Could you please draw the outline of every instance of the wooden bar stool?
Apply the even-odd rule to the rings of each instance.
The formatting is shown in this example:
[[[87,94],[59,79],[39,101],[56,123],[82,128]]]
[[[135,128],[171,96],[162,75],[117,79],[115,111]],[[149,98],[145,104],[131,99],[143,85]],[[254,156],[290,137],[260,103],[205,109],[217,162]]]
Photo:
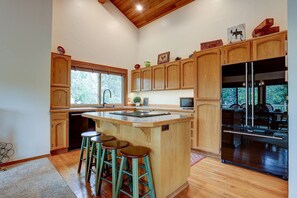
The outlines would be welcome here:
[[[124,148],[120,151],[122,155],[122,158],[119,172],[118,177],[116,193],[116,197],[120,197],[119,196],[121,192],[130,197],[136,198],[141,197],[145,197],[150,194],[150,198],[155,198],[155,192],[150,164],[149,155],[150,149],[145,147],[139,146],[130,146],[125,148]],[[122,189],[123,178],[123,174],[125,174],[129,176],[127,177],[132,177],[132,181],[133,187],[132,195]],[[124,170],[124,166],[127,160],[128,159],[132,159],[132,173],[127,170]],[[139,192],[139,183],[143,185],[148,186],[149,190],[142,195],[140,197]],[[139,176],[139,160],[140,158],[144,158],[144,166],[140,164],[140,168],[144,169],[145,173]],[[147,182],[140,180],[147,175]]]
[[[102,135],[100,136],[96,136],[91,138],[92,145],[91,148],[91,152],[87,174],[87,181],[91,180],[90,179],[90,177],[92,170],[96,175],[96,185],[97,187],[99,169],[100,165],[100,161],[102,152],[102,143],[105,142],[113,140],[115,140],[115,137],[111,136]],[[96,159],[95,164],[95,172],[92,168],[93,164],[93,160],[94,158]]]
[[[93,137],[102,135],[101,134],[101,133],[94,131],[89,131],[81,134],[82,138],[82,142],[81,146],[79,162],[78,171],[78,173],[80,173],[82,162],[83,161],[85,161],[85,166],[86,164],[85,171],[85,178],[87,181],[87,172],[89,165],[88,166],[89,161],[90,147],[90,139]],[[84,151],[86,148],[86,157],[84,158],[83,159]]]
[[[98,182],[96,188],[96,194],[97,196],[100,192],[102,183],[103,180],[108,182],[112,184],[112,197],[115,198],[116,196],[117,173],[118,172],[117,167],[117,158],[118,160],[117,154],[117,150],[120,149],[127,147],[130,144],[126,141],[116,140],[106,142],[102,143],[102,150],[103,148],[100,165]],[[107,174],[104,178],[103,176],[104,167],[108,170],[111,166],[112,172],[112,179],[111,181],[107,179]],[[111,152],[111,161],[107,159],[107,152]]]

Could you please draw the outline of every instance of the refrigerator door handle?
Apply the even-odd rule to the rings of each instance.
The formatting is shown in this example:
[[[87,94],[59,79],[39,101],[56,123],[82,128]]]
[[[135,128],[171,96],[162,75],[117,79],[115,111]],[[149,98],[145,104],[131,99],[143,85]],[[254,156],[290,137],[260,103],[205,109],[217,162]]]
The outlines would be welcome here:
[[[244,135],[246,136],[257,137],[270,139],[279,140],[283,140],[283,138],[275,136],[268,136],[256,134],[248,133],[241,132],[228,130],[223,130],[223,133],[230,133],[240,135]]]
[[[246,63],[245,66],[245,72],[246,70],[245,74],[246,73],[245,77],[245,81],[246,95],[246,105],[245,112],[246,110],[245,115],[245,126],[248,126],[248,63]]]
[[[252,83],[251,81],[252,85],[251,98],[252,114],[252,127],[254,127],[254,65],[252,61],[251,64],[251,79]]]

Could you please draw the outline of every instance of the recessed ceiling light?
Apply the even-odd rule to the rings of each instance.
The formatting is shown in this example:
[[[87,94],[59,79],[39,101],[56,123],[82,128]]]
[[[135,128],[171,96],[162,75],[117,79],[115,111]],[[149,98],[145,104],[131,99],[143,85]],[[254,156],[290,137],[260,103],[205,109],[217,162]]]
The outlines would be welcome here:
[[[143,9],[142,5],[138,4],[137,3],[136,8],[138,11],[142,11]]]

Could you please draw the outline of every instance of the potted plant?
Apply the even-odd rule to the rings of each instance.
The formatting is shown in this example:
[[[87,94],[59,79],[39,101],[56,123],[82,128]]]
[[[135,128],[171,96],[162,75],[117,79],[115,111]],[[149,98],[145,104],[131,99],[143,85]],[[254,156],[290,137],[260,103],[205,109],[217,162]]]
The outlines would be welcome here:
[[[137,108],[138,107],[140,106],[141,98],[139,96],[136,96],[136,98],[135,96],[133,100]]]

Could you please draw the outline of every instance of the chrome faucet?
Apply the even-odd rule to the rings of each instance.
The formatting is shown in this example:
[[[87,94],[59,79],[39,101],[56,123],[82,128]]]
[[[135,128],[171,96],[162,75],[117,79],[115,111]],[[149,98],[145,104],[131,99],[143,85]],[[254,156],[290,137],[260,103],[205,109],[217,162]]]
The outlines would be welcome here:
[[[103,93],[103,106],[104,108],[106,103],[107,104],[105,101],[105,94],[107,90],[110,94],[110,99],[112,96],[112,94],[110,90],[109,89],[105,89]]]

